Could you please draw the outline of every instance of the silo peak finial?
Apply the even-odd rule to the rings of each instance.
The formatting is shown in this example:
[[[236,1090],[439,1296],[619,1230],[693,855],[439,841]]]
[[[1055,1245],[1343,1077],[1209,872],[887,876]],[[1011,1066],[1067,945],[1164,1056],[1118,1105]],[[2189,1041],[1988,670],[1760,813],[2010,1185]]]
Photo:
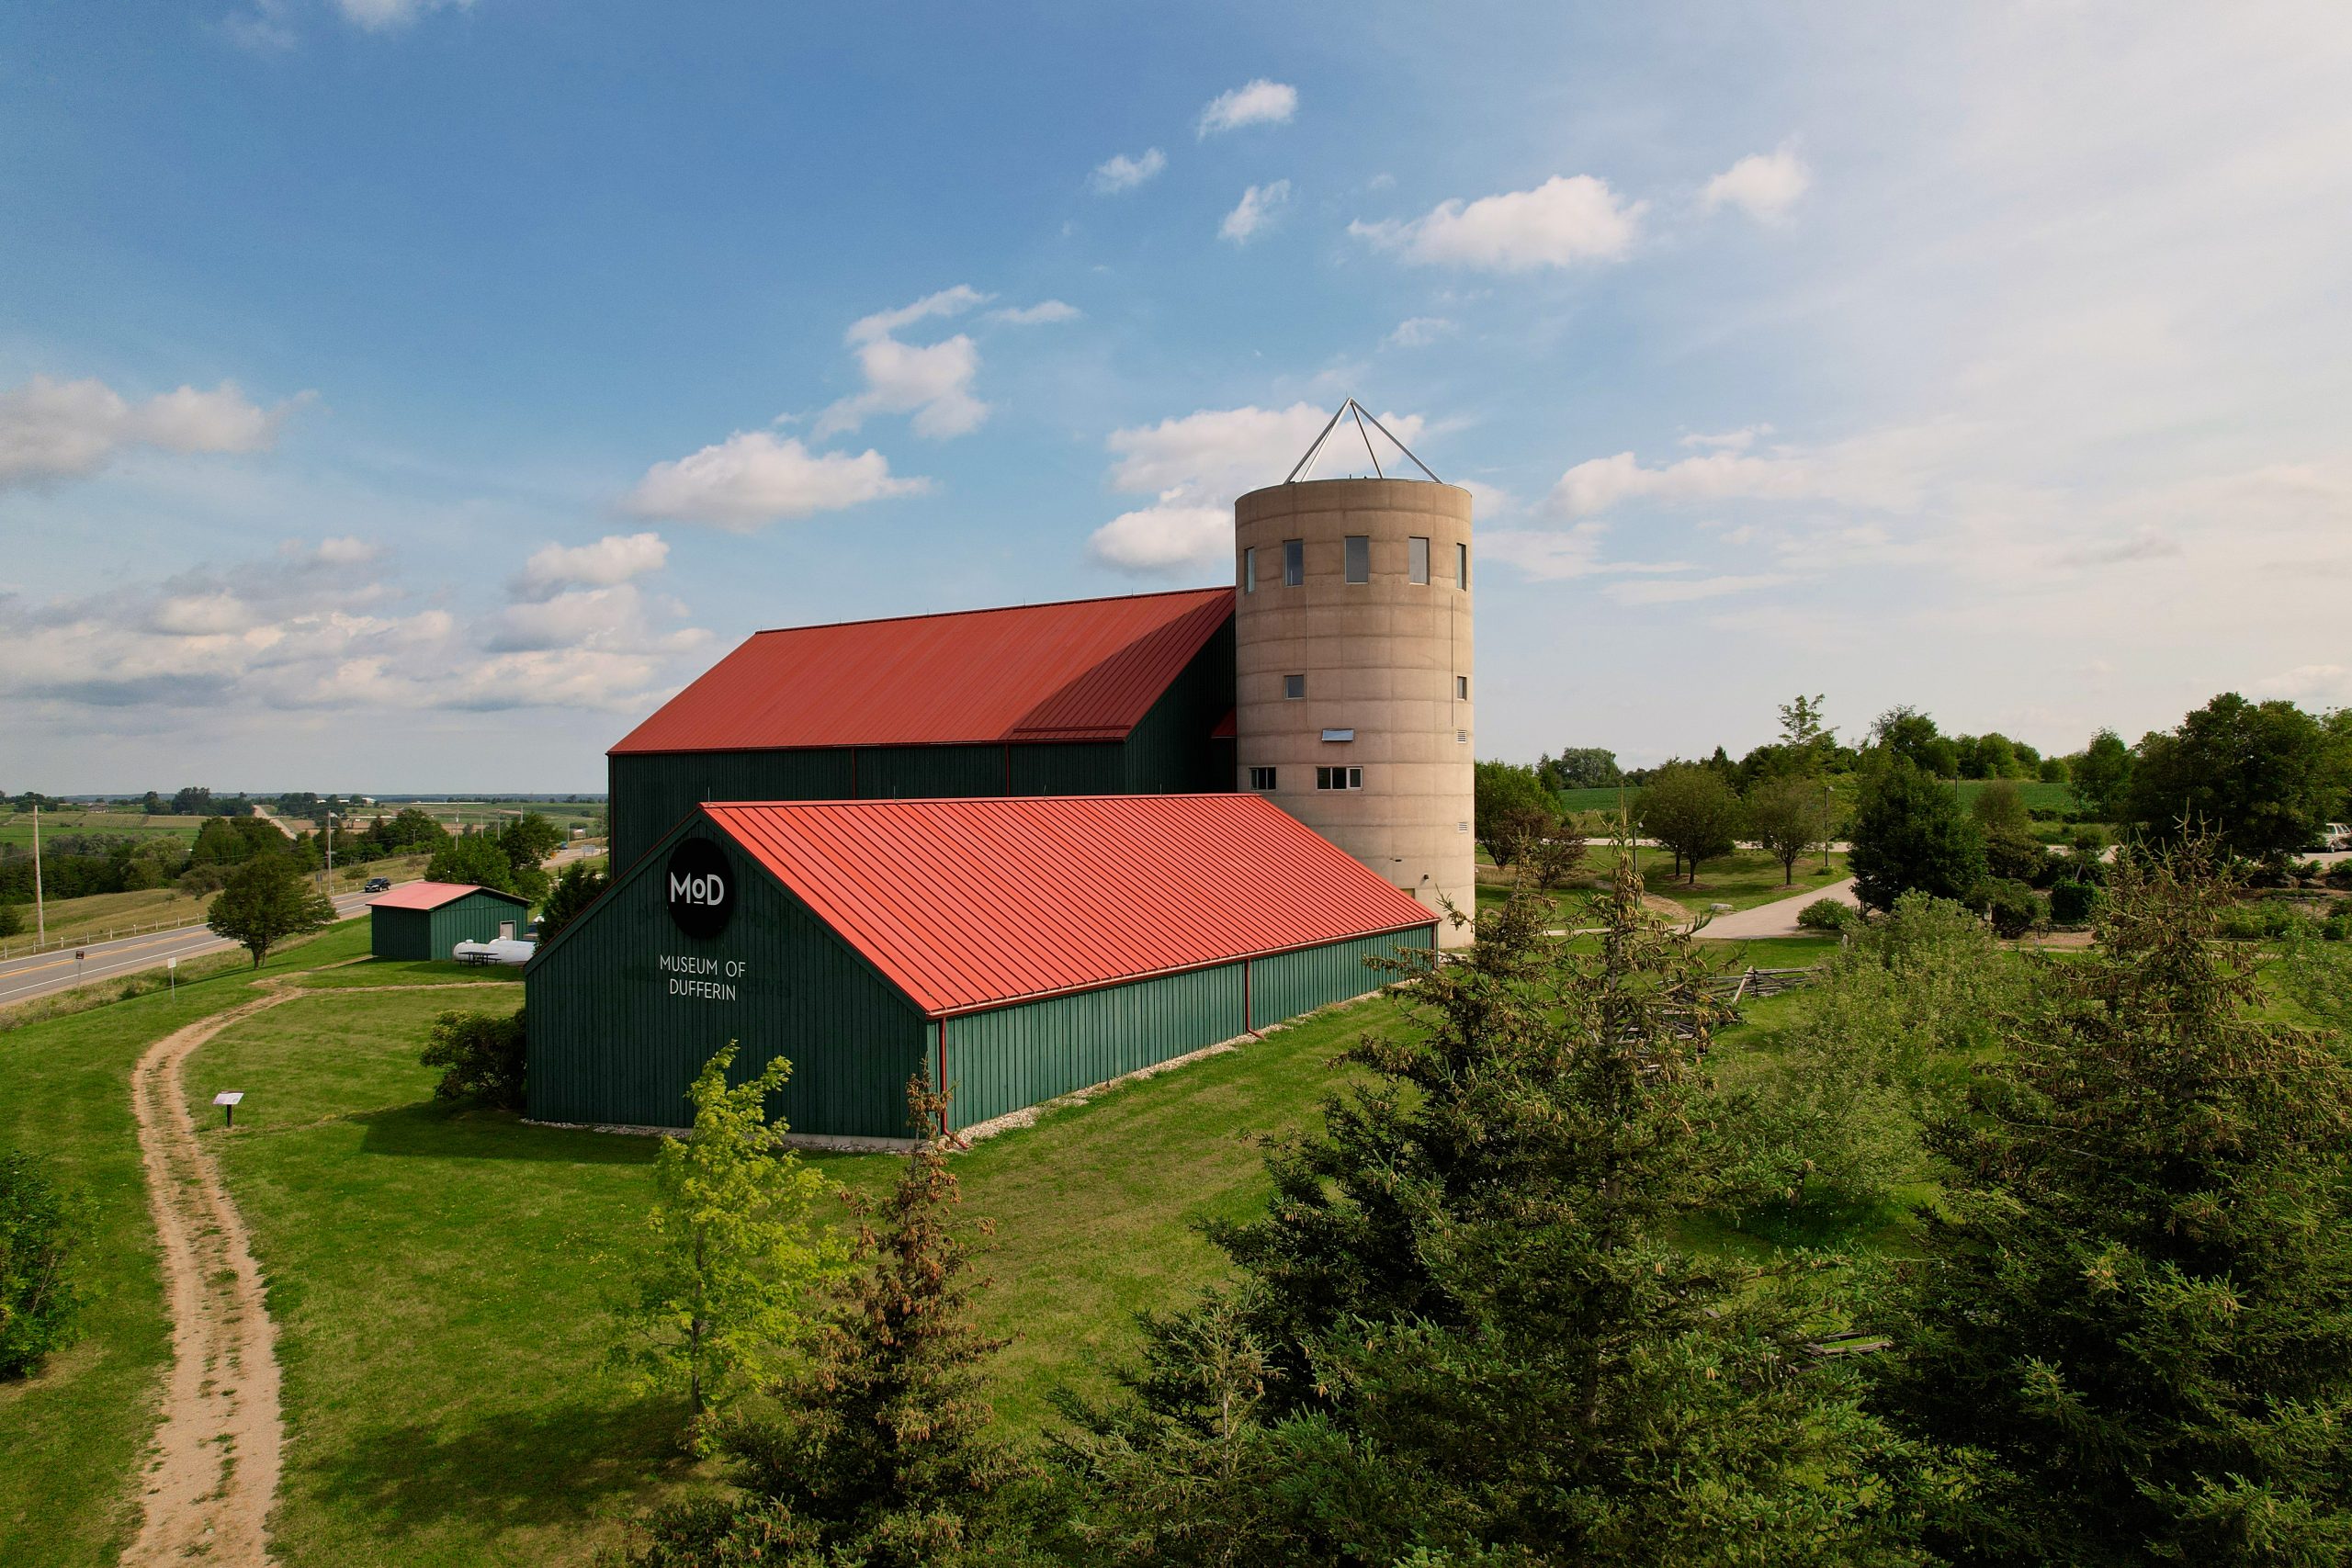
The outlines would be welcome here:
[[[1283,482],[1294,483],[1307,476],[1342,419],[1352,416],[1377,476],[1386,478],[1370,439],[1369,428],[1379,430],[1384,438],[1433,482],[1443,482],[1401,442],[1351,396],[1344,401]]]

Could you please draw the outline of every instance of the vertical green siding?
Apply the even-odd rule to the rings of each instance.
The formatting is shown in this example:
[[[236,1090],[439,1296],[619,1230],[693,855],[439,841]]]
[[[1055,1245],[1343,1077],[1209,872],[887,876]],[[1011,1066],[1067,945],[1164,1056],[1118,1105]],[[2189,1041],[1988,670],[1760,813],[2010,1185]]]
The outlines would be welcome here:
[[[856,796],[865,799],[912,799],[945,797],[1000,796],[1007,795],[1008,760],[1006,748],[1001,745],[856,748]]]
[[[501,923],[511,923],[516,937],[522,936],[530,918],[527,906],[484,892],[470,893],[428,912],[430,922],[430,953],[425,956],[447,961],[459,942],[487,942],[498,939]]]
[[[1242,1032],[1242,965],[1236,964],[951,1018],[946,1024],[946,1078],[955,1090],[953,1122],[964,1127],[1233,1038]]]
[[[1125,792],[1125,747],[1118,742],[1013,745],[1012,795],[1024,796],[1117,794]]]
[[[1225,762],[1231,749],[1211,741],[1210,733],[1235,706],[1236,690],[1234,629],[1229,620],[1201,649],[1133,729],[1124,747],[1125,775],[1121,787],[1127,793],[1227,793],[1235,789],[1235,774]]]
[[[377,908],[370,910],[370,952],[376,958],[403,960],[425,960],[434,956],[432,949],[431,911],[392,908]]]
[[[741,1043],[731,1077],[741,1082],[779,1055],[793,1062],[793,1075],[770,1109],[800,1132],[859,1136],[905,1136],[905,1082],[922,1062],[929,1032],[914,1006],[706,821],[696,820],[684,831],[717,840],[738,873],[736,906],[725,932],[709,942],[688,939],[669,919],[662,880],[667,838],[527,970],[529,1115],[541,1120],[679,1127],[691,1120],[684,1092],[706,1060],[731,1039]],[[708,976],[736,987],[731,1000],[677,995],[660,962],[664,954],[744,964],[740,977]]]
[[[733,751],[614,756],[608,758],[610,829],[616,870],[624,870],[705,800],[848,799],[853,795],[851,752],[847,750]]]
[[[1392,977],[1364,963],[1367,956],[1393,957],[1399,947],[1430,947],[1435,942],[1435,927],[1359,939],[1255,960],[1251,966],[1251,1010],[1254,1026],[1262,1029],[1329,1003],[1368,994]]]

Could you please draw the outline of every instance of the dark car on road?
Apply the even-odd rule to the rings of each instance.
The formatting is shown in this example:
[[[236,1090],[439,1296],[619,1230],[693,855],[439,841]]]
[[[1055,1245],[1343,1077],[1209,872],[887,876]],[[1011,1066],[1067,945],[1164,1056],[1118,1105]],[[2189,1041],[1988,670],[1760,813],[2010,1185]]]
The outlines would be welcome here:
[[[362,887],[363,893],[371,894],[389,891],[392,885],[388,877],[379,875],[368,879]]]

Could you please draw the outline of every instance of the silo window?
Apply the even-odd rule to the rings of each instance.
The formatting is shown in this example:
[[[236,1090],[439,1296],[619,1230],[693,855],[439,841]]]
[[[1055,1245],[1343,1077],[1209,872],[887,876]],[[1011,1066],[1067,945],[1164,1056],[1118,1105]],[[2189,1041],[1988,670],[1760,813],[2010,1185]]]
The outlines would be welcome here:
[[[1469,588],[1469,570],[1467,547],[1466,544],[1457,543],[1455,549],[1455,572],[1457,588],[1465,591]]]
[[[1277,769],[1270,766],[1252,766],[1250,770],[1250,788],[1259,791],[1271,791],[1276,789]]]
[[[1304,547],[1302,539],[1289,539],[1283,542],[1284,586],[1301,586],[1304,582]]]
[[[1369,536],[1347,536],[1344,540],[1344,580],[1350,583],[1369,583]]]
[[[1242,568],[1242,592],[1254,593],[1257,584],[1257,549],[1253,547],[1244,550]]]
[[[1363,771],[1361,767],[1317,767],[1317,786],[1318,790],[1360,790],[1363,786]]]
[[[1469,696],[1469,682],[1467,675],[1456,675],[1455,680],[1455,695],[1457,700],[1467,700]]]
[[[1306,677],[1303,673],[1286,674],[1283,678],[1283,695],[1286,700],[1303,699],[1306,694]]]
[[[1430,581],[1430,542],[1427,537],[1413,536],[1408,538],[1408,580],[1414,585],[1428,585]]]

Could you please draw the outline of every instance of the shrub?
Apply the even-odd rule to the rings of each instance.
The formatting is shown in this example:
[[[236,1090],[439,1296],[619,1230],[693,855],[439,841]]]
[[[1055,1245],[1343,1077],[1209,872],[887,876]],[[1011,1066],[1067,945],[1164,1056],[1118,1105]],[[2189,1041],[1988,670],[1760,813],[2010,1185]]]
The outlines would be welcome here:
[[[2326,869],[2323,880],[2331,887],[2352,891],[2352,859],[2345,859],[2335,863]]]
[[[2028,886],[2017,881],[1999,881],[1993,884],[1984,896],[1985,908],[1996,933],[2007,940],[2021,937],[2043,920],[2043,907],[2041,901]]]
[[[53,1185],[32,1155],[12,1150],[0,1153],[0,1380],[20,1379],[35,1371],[47,1355],[68,1341],[79,1295],[73,1280],[72,1257],[90,1222],[84,1206]]]
[[[524,1012],[519,1010],[509,1017],[481,1012],[446,1011],[430,1025],[427,1045],[421,1057],[423,1066],[445,1069],[434,1090],[436,1098],[448,1100],[475,1100],[503,1109],[517,1111],[524,1109],[526,1083],[526,1028]]]
[[[1861,922],[1861,916],[1857,908],[1838,899],[1824,897],[1807,904],[1796,918],[1796,924],[1803,930],[1841,933]]]
[[[2054,884],[2050,891],[2050,917],[2054,925],[2068,927],[2079,927],[2089,923],[2097,907],[2098,890],[2094,885],[2074,880],[2063,880]]]
[[[2053,858],[2046,846],[2018,828],[2002,827],[1989,829],[1984,837],[1987,873],[1996,879],[2032,884],[2048,870]]]
[[[22,934],[25,922],[20,906],[11,903],[0,903],[0,938],[8,938]]]

